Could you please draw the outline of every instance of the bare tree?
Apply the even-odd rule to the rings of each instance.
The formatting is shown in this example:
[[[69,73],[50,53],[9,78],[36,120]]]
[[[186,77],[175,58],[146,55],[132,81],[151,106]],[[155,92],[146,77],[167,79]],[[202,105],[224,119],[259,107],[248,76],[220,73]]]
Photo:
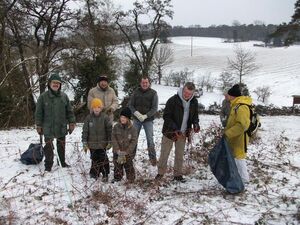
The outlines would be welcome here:
[[[59,0],[55,1],[49,0],[21,0],[19,10],[26,15],[26,20],[31,28],[34,38],[30,45],[32,51],[35,57],[36,55],[35,66],[35,72],[38,76],[40,93],[44,92],[46,88],[46,85],[49,69],[54,67],[55,57],[57,57],[60,52],[67,48],[65,38],[68,33],[73,27],[72,21],[74,18],[71,10],[68,6],[69,0]]]
[[[162,30],[166,23],[162,20],[166,17],[172,18],[173,12],[171,9],[172,5],[170,4],[171,0],[145,0],[141,2],[137,1],[134,2],[134,9],[127,12],[118,12],[116,15],[116,23],[128,43],[133,54],[139,65],[143,75],[149,75],[149,71],[151,66],[154,53],[154,51],[159,41],[159,36]],[[148,24],[141,24],[141,18],[147,18],[150,20]],[[145,41],[147,38],[150,39],[150,44],[146,44]],[[137,40],[138,44],[133,43]]]
[[[174,56],[173,49],[167,44],[161,44],[155,49],[153,61],[158,77],[158,83],[161,84],[161,81],[163,74],[162,75],[163,69],[164,67],[172,63],[173,61],[173,54]]]
[[[269,86],[262,86],[264,87],[259,87],[255,89],[254,93],[258,96],[258,100],[261,99],[263,103],[264,102],[265,104],[265,102],[271,94],[271,91]]]
[[[232,74],[227,71],[223,71],[220,75],[220,84],[221,82],[220,88],[222,92],[224,92],[228,90],[228,89],[232,87],[235,82],[234,83],[234,78]]]
[[[242,77],[251,73],[258,69],[259,69],[259,67],[255,62],[256,59],[255,54],[250,51],[243,48],[239,45],[236,45],[234,49],[235,58],[233,59],[228,58],[228,71],[231,72],[239,77],[239,82],[242,83]]]
[[[183,68],[185,69],[180,71],[175,72],[171,72],[171,77],[170,75],[173,85],[176,87],[180,87],[180,86],[185,84],[187,81],[191,81],[190,77],[192,77],[192,76],[194,72],[195,71],[191,71],[187,68]]]
[[[5,77],[6,75],[6,61],[5,52],[8,46],[7,47],[6,41],[8,38],[6,37],[7,29],[7,16],[10,11],[15,4],[17,0],[10,1],[8,0],[3,0],[0,4],[0,78]]]

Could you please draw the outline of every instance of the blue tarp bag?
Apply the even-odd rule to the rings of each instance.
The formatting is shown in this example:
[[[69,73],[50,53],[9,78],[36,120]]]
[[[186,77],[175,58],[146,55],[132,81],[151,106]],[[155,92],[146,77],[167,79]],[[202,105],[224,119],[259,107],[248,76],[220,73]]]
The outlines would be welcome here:
[[[20,159],[22,163],[28,165],[35,164],[39,164],[42,160],[44,155],[43,150],[42,142],[42,138],[40,135],[40,143],[36,144],[33,144],[31,143],[28,148],[25,152],[21,154],[21,159]]]
[[[244,190],[244,185],[240,176],[231,150],[225,138],[223,136],[211,151],[210,150],[208,161],[212,172],[218,181],[228,192],[233,194],[241,192]]]

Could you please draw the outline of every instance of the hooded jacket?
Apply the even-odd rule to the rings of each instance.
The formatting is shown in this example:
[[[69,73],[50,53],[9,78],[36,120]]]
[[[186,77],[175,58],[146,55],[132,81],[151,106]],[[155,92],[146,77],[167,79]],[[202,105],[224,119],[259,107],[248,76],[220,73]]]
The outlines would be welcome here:
[[[35,114],[35,122],[37,126],[42,127],[45,138],[53,139],[54,138],[60,138],[66,136],[67,132],[67,124],[75,123],[75,116],[70,103],[68,96],[64,93],[59,90],[54,94],[49,87],[49,90],[41,94],[38,99]]]
[[[248,96],[239,96],[232,100],[231,101],[231,107],[229,117],[224,131],[227,140],[231,149],[232,149],[234,157],[237,159],[245,159],[246,157],[244,135],[246,136],[246,145],[248,145],[249,139],[248,135],[244,132],[249,128],[250,122],[250,111],[248,107],[247,105],[250,105],[252,104],[252,99]],[[238,105],[242,103],[243,104],[248,104],[246,105],[242,105],[238,106]]]
[[[181,97],[177,94],[168,99],[168,100],[165,107],[163,116],[164,122],[162,132],[167,138],[172,139],[175,137],[175,133],[173,132],[181,130],[182,123],[184,116],[184,108],[183,103]],[[186,132],[188,132],[191,128],[192,124],[197,124],[199,123],[198,112],[198,102],[196,98],[194,97],[193,96],[189,102],[189,107],[187,123]]]

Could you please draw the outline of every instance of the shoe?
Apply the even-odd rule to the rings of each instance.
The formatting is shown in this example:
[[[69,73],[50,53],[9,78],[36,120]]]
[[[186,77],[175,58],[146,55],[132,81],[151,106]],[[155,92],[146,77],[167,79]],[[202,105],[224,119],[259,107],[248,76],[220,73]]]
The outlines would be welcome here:
[[[66,163],[61,163],[61,166],[64,168],[69,168],[71,166]]]
[[[183,176],[179,175],[181,176],[174,176],[174,180],[173,178],[174,181],[178,181],[182,183],[185,183],[186,181],[185,177],[184,179]]]
[[[150,159],[150,162],[152,166],[156,166],[157,165],[157,161],[156,158],[152,158],[154,159]]]
[[[155,180],[161,180],[163,177],[163,175],[159,174],[157,174],[155,178]]]
[[[90,173],[90,178],[96,179],[97,181],[98,177],[96,174],[92,173]]]
[[[102,180],[102,182],[107,183],[108,181],[108,177],[103,177]]]
[[[115,177],[112,181],[112,183],[120,182],[122,180],[120,179],[115,179]]]

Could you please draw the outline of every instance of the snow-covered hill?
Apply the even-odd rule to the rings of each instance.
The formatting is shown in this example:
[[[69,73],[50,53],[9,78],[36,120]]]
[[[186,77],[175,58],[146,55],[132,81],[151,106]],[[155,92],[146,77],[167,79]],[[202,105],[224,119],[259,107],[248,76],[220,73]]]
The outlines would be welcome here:
[[[151,166],[148,160],[146,139],[143,129],[140,135],[137,155],[134,161],[137,178],[135,184],[129,184],[124,180],[119,183],[106,183],[89,178],[90,156],[82,152],[81,136],[82,124],[78,124],[73,134],[67,137],[66,156],[72,168],[62,169],[55,163],[52,173],[45,173],[43,164],[27,166],[20,163],[20,154],[25,151],[30,143],[38,142],[38,135],[33,127],[4,130],[0,130],[0,224],[129,224],[159,224],[163,225],[176,224],[194,225],[203,224],[277,224],[300,224],[300,117],[292,116],[262,117],[262,126],[258,136],[248,149],[251,180],[244,193],[237,195],[228,195],[215,179],[206,163],[207,159],[206,153],[202,147],[214,138],[213,132],[220,124],[218,116],[200,115],[201,132],[193,137],[192,145],[186,145],[184,170],[187,182],[183,184],[172,181],[172,167],[174,159],[174,152],[171,153],[166,179],[161,184],[153,181],[158,169]],[[251,90],[263,85],[269,85],[273,91],[269,103],[291,106],[291,94],[298,94],[300,83],[300,47],[270,49],[252,47],[253,41],[242,44],[256,52],[261,69],[252,75],[246,76],[245,80]],[[226,65],[227,56],[231,57],[233,53],[231,44],[222,43],[218,38],[193,38],[194,49],[193,57],[190,56],[190,38],[173,38],[173,47],[175,51],[175,60],[169,69],[180,70],[186,67],[195,71],[195,77],[210,72],[216,79]],[[159,95],[160,108],[168,98],[177,92],[177,88],[153,85]],[[221,92],[209,93],[205,92],[199,101],[207,106],[215,102],[220,103],[223,98]],[[158,156],[160,155],[161,131],[163,119],[155,119],[154,136]],[[113,172],[111,150],[108,154]],[[110,181],[114,177],[111,171]]]

